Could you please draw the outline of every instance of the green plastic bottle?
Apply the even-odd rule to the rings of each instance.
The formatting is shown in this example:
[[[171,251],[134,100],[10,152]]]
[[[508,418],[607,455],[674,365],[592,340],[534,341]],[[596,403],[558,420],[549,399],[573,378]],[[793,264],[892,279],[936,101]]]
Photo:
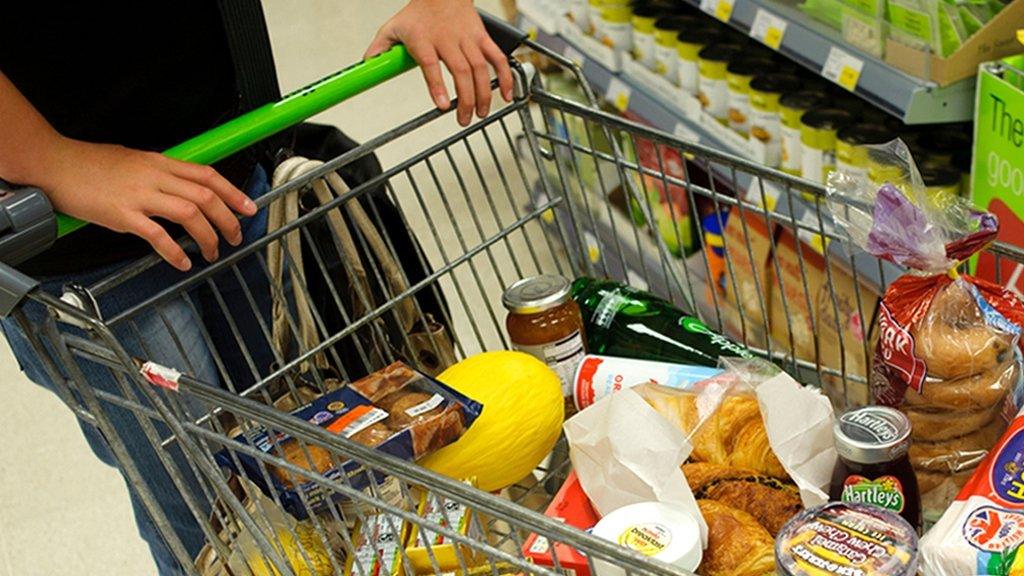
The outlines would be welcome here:
[[[743,346],[713,331],[695,317],[689,315],[661,298],[615,281],[582,277],[575,280],[572,287],[572,295],[582,311],[589,353],[666,362],[712,366],[717,366],[720,357],[754,358],[753,353]]]

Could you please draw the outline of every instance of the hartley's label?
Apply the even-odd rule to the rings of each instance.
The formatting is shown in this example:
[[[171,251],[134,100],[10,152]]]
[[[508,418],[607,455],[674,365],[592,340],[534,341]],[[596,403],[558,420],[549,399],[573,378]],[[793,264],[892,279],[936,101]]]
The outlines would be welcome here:
[[[658,523],[648,522],[629,526],[618,536],[618,543],[634,550],[646,556],[655,556],[667,547],[672,539],[672,534],[668,527]]]
[[[898,513],[903,511],[905,504],[902,484],[896,477],[888,475],[873,480],[859,475],[850,475],[845,481],[841,496],[842,502],[847,502],[874,505]]]
[[[926,375],[926,367],[924,362],[914,354],[914,339],[909,330],[897,322],[893,317],[884,301],[879,308],[878,320],[879,330],[878,348],[884,363],[908,385],[916,391],[920,391]]]
[[[869,408],[846,413],[840,418],[844,430],[854,427],[870,435],[877,444],[886,444],[896,440],[901,436],[901,431],[893,422],[886,418],[875,416]]]

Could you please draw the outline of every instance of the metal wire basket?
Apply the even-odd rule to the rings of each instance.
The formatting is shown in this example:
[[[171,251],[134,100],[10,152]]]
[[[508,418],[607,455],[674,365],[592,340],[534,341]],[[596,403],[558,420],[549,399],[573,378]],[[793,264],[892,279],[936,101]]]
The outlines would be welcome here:
[[[553,553],[550,567],[531,561],[528,553],[572,548],[584,553],[590,574],[602,559],[631,574],[670,575],[682,571],[597,538],[541,514],[569,470],[563,447],[533,474],[499,494],[487,493],[349,440],[289,414],[289,409],[355,374],[383,368],[364,353],[341,358],[338,343],[359,340],[404,302],[413,302],[419,319],[429,324],[416,296],[428,294],[447,302],[437,320],[450,328],[457,357],[509,347],[500,300],[502,289],[521,277],[544,273],[609,277],[646,288],[701,316],[711,328],[730,335],[784,366],[802,381],[825,387],[838,403],[864,403],[871,345],[872,298],[899,272],[846,247],[822,205],[822,187],[599,110],[584,83],[581,103],[550,92],[527,68],[516,65],[517,99],[488,117],[386,167],[383,173],[226,255],[214,265],[170,279],[158,294],[134,291],[135,279],[162,272],[157,257],[149,257],[91,284],[56,293],[8,270],[24,297],[12,311],[67,405],[104,435],[125,474],[186,572],[193,574],[493,574],[573,572]],[[273,346],[268,294],[283,291],[266,262],[267,247],[280,246],[286,266],[297,257],[288,247],[289,236],[307,238],[332,213],[351,215],[352,205],[374,195],[389,199],[419,242],[411,254],[398,252],[385,230],[384,241],[396,259],[415,258],[430,272],[394,294],[374,260],[370,262],[369,280],[385,297],[376,307],[359,306],[335,293],[326,303],[345,319],[343,329],[330,329],[320,313],[314,313],[319,345],[306,349],[298,339],[287,356]],[[375,152],[403,153],[403,137],[425,130],[449,130],[432,110],[260,197],[260,208],[328,173]],[[283,457],[283,439],[295,439],[304,455],[324,454],[337,469],[350,460],[361,465],[358,475],[328,475]],[[277,475],[310,482],[316,491],[298,490],[301,523],[280,517],[281,495],[271,477]],[[424,555],[415,562],[401,543],[413,529],[445,539],[444,550],[425,537]],[[992,246],[997,273],[1024,260],[1019,250]],[[698,206],[718,225],[720,241],[696,234]],[[791,261],[750,270],[764,250],[792,252]],[[313,241],[305,271],[315,262],[329,287],[336,285]],[[184,508],[195,524],[184,531],[169,519],[173,506]],[[263,452],[246,440],[267,432],[272,448]],[[563,57],[532,45],[576,76],[580,73]],[[862,318],[860,338],[850,339],[849,318]],[[299,323],[292,306],[284,306],[284,320],[295,330]],[[689,212],[669,209],[659,216],[667,196]],[[217,321],[228,338],[214,338],[207,327]],[[139,464],[141,453],[160,466],[156,472]],[[369,201],[368,214],[381,227],[383,222]],[[369,241],[357,226],[354,239],[363,246]],[[434,503],[438,513],[424,514],[423,503]],[[326,355],[330,369],[312,360]],[[197,561],[196,540],[206,545]],[[266,489],[254,494],[248,480]],[[155,339],[174,345],[153,348]]]

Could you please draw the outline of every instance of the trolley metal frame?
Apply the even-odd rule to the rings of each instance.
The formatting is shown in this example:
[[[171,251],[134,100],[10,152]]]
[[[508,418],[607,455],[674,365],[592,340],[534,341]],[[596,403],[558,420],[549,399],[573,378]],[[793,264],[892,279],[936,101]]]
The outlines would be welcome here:
[[[531,532],[545,538],[549,550],[565,545],[585,552],[593,575],[595,558],[614,563],[629,574],[668,576],[685,572],[594,537],[539,513],[567,472],[569,462],[558,458],[503,494],[490,494],[337,436],[274,407],[269,385],[282,382],[296,398],[303,383],[324,391],[332,375],[315,368],[299,377],[299,365],[387,315],[399,301],[426,291],[446,296],[450,306],[442,321],[453,330],[459,357],[509,344],[500,319],[500,289],[518,277],[541,272],[596,275],[641,282],[682,306],[700,313],[712,329],[728,330],[722,293],[706,289],[711,267],[703,250],[685,260],[673,256],[660,234],[622,212],[608,197],[616,189],[642,213],[645,222],[655,222],[650,183],[684,188],[691,206],[708,201],[720,215],[725,208],[765,220],[766,225],[843,242],[842,234],[830,227],[821,186],[600,111],[577,66],[539,45],[527,45],[576,76],[588,101],[575,102],[548,92],[526,66],[515,64],[516,100],[485,118],[386,168],[383,174],[153,294],[140,294],[111,314],[105,300],[161,266],[156,256],[146,257],[108,277],[61,294],[34,287],[11,313],[38,355],[58,394],[83,421],[100,428],[124,473],[187,574],[202,574],[192,551],[181,541],[128,445],[142,436],[158,458],[216,557],[226,562],[240,533],[250,534],[262,557],[251,566],[254,574],[314,574],[315,544],[303,543],[293,527],[287,539],[269,529],[267,510],[247,504],[236,494],[225,470],[242,471],[241,454],[259,462],[258,482],[270,487],[274,469],[308,481],[347,500],[314,503],[299,491],[320,548],[330,550],[329,574],[346,574],[346,555],[353,556],[354,521],[365,525],[372,514],[381,514],[396,535],[412,524],[457,543],[458,573],[552,575],[565,571],[556,557],[551,568],[529,562],[521,550]],[[270,341],[265,311],[258,304],[260,287],[243,281],[245,270],[256,270],[269,280],[264,250],[294,233],[308,238],[310,225],[381,186],[425,245],[414,256],[434,271],[360,317],[346,316],[348,327],[330,333],[316,313],[322,344],[259,367],[246,340]],[[353,459],[375,474],[368,490],[356,490],[348,477],[332,478],[290,463],[277,448],[266,454],[243,441],[254,430],[281,432],[299,441],[309,459],[310,449],[327,450],[335,467]],[[284,194],[431,125],[446,114],[431,110],[257,199],[262,209]],[[790,325],[790,341],[753,346],[807,382],[838,378],[843,392],[865,375],[850,374],[843,360],[837,367],[795,354]],[[141,361],[162,361],[147,354],[144,328],[163,325],[185,364],[167,366],[181,372],[172,389],[156,386],[139,372]],[[211,291],[251,374],[232,374],[204,324],[195,295],[199,289]],[[465,506],[474,513],[467,534],[417,516],[415,504],[421,492]],[[198,379],[185,342],[179,341],[170,307],[186,311],[208,351],[216,381]],[[259,326],[258,333],[243,334],[220,289],[228,276],[240,281],[240,294]],[[808,194],[809,219],[765,209],[772,189],[793,204]],[[858,277],[854,257],[839,263],[836,251],[824,250],[831,307],[839,306],[832,280],[833,263]],[[754,345],[753,328],[768,325],[769,317],[748,318],[740,307],[738,339]],[[1000,263],[1021,264],[1024,251],[998,244],[990,249]],[[662,147],[654,166],[634,159],[641,141]],[[724,245],[729,281],[736,279],[734,255],[752,247]],[[667,150],[687,159],[681,177],[665,168]],[[870,356],[869,340],[840,344],[844,359],[848,350]],[[113,410],[127,411],[136,423],[129,429],[112,421]],[[331,358],[340,373],[367,358],[338,358]],[[366,557],[353,560],[353,574],[371,574]],[[95,386],[97,370],[109,375],[110,386]],[[403,548],[402,573],[415,576]],[[754,182],[749,194],[732,188],[746,180]],[[574,135],[561,129],[572,122],[584,129]],[[432,550],[429,554],[434,573],[443,573]],[[334,302],[344,314],[348,307],[336,293]],[[279,503],[281,495],[271,488],[269,498]],[[373,560],[386,562],[376,547]],[[860,310],[861,317],[870,318],[874,310]],[[383,286],[379,269],[372,280]],[[319,254],[313,260],[326,272]]]

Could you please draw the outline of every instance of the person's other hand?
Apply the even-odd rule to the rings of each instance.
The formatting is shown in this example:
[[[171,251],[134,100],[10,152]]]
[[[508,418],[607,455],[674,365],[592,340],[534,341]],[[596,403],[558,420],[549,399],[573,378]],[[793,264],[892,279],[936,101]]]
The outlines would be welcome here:
[[[197,243],[205,259],[212,262],[218,258],[219,234],[232,245],[239,245],[243,239],[240,224],[232,210],[247,216],[255,214],[257,207],[248,197],[210,167],[175,160],[154,152],[145,152],[113,145],[95,144],[61,138],[48,155],[51,161],[44,181],[39,182],[56,209],[65,214],[120,232],[132,233],[144,239],[171,265],[182,271],[191,269],[191,262],[183,250],[154,218],[162,218],[181,225]]]
[[[513,82],[507,57],[490,38],[470,0],[411,0],[409,4],[382,26],[366,51],[364,59],[377,55],[398,43],[404,44],[421,68],[431,97],[439,109],[448,110],[450,102],[442,77],[440,62],[444,63],[453,77],[458,101],[457,119],[465,127],[471,120],[474,108],[480,118],[486,117],[491,105],[490,66],[496,72],[502,95],[506,101],[511,101]]]

